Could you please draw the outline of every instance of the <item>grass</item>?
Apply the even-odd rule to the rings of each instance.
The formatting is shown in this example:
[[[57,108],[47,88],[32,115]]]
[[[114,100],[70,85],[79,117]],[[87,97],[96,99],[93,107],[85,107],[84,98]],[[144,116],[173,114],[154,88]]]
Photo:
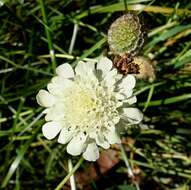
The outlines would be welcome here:
[[[24,189],[65,189],[69,188],[67,181],[73,172],[77,177],[85,175],[89,167],[103,169],[99,164],[90,164],[78,157],[71,159],[74,165],[72,171],[68,173],[68,156],[65,150],[65,146],[59,144],[54,141],[49,141],[44,138],[41,132],[41,127],[44,122],[42,111],[37,104],[35,98],[37,93],[40,89],[45,88],[47,83],[54,74],[55,66],[68,61],[73,65],[77,64],[77,59],[91,59],[108,51],[107,32],[109,25],[119,16],[125,12],[125,5],[123,1],[71,1],[45,1],[5,0],[0,9],[0,18],[1,22],[0,33],[0,117],[0,184],[2,189],[13,189],[17,190]],[[105,189],[110,190],[117,189],[122,190],[139,189],[144,190],[153,189],[188,190],[191,186],[191,118],[190,110],[191,102],[191,36],[191,27],[190,23],[191,13],[191,4],[188,0],[178,1],[171,1],[129,0],[126,7],[130,10],[136,10],[144,22],[144,26],[147,37],[145,44],[139,54],[151,57],[156,63],[156,80],[151,83],[147,81],[137,81],[136,93],[138,100],[137,106],[145,113],[143,125],[129,128],[123,135],[124,140],[123,147],[112,147],[112,151],[119,157],[111,167],[106,164],[107,168],[106,173],[100,173],[96,178],[77,180],[77,187],[83,189]],[[133,172],[133,176],[127,176],[129,169]]]

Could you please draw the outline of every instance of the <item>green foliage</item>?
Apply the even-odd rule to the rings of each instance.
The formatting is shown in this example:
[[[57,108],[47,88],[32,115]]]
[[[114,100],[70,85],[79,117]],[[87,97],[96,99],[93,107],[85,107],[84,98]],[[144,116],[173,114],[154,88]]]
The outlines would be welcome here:
[[[43,1],[5,0],[0,2],[0,18],[1,22],[0,33],[0,150],[0,186],[4,189],[32,189],[60,189],[72,173],[68,173],[67,164],[68,156],[65,150],[65,146],[59,144],[55,141],[49,141],[44,138],[41,132],[41,127],[44,122],[41,108],[37,105],[35,97],[39,89],[45,88],[46,84],[54,74],[55,66],[67,61],[73,65],[77,64],[77,59],[90,59],[108,51],[107,36],[107,31],[110,25],[116,18],[124,13],[125,9],[124,1],[74,1],[70,0],[60,1]],[[148,35],[140,54],[151,57],[156,64],[156,80],[152,83],[145,81],[138,80],[136,92],[138,100],[137,106],[145,113],[143,125],[129,128],[123,136],[132,138],[134,142],[129,144],[119,162],[111,171],[100,176],[98,180],[94,179],[89,183],[94,184],[93,189],[139,189],[143,190],[154,189],[188,189],[191,185],[191,116],[190,112],[191,100],[191,53],[190,49],[191,43],[191,27],[190,23],[191,11],[191,5],[189,0],[177,1],[169,1],[131,0],[127,2],[128,11],[136,10],[140,17],[144,22],[145,31]],[[137,185],[127,174],[127,159],[133,169],[137,167],[139,171],[135,177],[139,178]],[[82,161],[78,158],[73,158],[75,166],[73,173],[80,167],[85,171],[90,164]],[[77,25],[77,31],[73,30]],[[71,38],[75,39],[73,43]]]
[[[130,185],[120,185],[119,188],[119,190],[136,190],[136,188],[134,186]]]

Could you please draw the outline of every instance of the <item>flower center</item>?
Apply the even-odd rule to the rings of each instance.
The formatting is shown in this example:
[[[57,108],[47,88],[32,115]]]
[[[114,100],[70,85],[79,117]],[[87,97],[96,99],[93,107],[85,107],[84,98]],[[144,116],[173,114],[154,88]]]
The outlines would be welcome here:
[[[110,93],[100,85],[98,85],[95,87],[88,87],[86,86],[82,83],[76,83],[69,89],[68,89],[64,96],[65,117],[65,121],[68,125],[76,128],[77,126],[79,130],[80,130],[88,132],[90,130],[94,130],[95,128],[106,127],[109,125],[117,123],[119,120],[119,116],[117,109],[117,102],[113,95]]]

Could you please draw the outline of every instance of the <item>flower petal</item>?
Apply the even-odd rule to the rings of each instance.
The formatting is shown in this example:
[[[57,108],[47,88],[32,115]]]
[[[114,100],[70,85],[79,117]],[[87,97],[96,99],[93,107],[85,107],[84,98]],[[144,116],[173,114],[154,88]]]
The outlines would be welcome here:
[[[88,160],[89,161],[96,161],[99,157],[99,150],[95,143],[92,143],[88,144],[88,145],[85,152],[83,154],[84,159]]]
[[[67,146],[67,152],[70,154],[74,156],[80,155],[81,154],[83,150],[85,145],[84,144],[86,140],[87,137],[86,136],[84,133],[80,133],[75,137],[73,137],[73,138],[69,143]]]
[[[45,90],[40,90],[37,95],[36,97],[37,101],[38,104],[44,107],[51,107],[55,102],[55,97],[47,91]]]
[[[69,63],[64,63],[66,64],[63,64],[57,67],[56,70],[57,75],[59,75],[65,78],[74,78],[74,72],[71,66],[72,65],[67,64]]]
[[[105,138],[103,134],[103,132],[99,131],[100,132],[95,132],[95,130],[91,130],[93,131],[89,132],[89,137],[95,140],[97,145],[101,146],[102,148],[107,149],[111,146],[110,145],[106,139]]]
[[[57,121],[61,120],[64,116],[65,114],[64,107],[62,103],[60,102],[51,107],[46,110],[46,114],[45,119],[47,121],[53,121],[51,120]]]
[[[43,134],[46,138],[50,140],[56,137],[56,136],[60,131],[62,127],[60,123],[52,121],[53,122],[49,122],[43,125],[42,130]]]
[[[97,138],[95,139],[97,144],[98,145],[105,149],[107,149],[111,146],[110,145],[107,140],[106,140],[102,134],[97,135]]]
[[[63,92],[74,84],[75,83],[71,80],[63,78],[64,77],[56,76],[58,77],[54,77],[51,82],[51,84],[50,82],[47,86],[47,88],[51,94],[58,96],[64,95],[63,94]]]
[[[104,78],[103,81],[104,86],[105,86],[110,89],[116,87],[114,85],[116,81],[117,71],[116,69],[113,69],[107,73]]]
[[[123,100],[124,102],[128,100],[126,99],[129,99],[129,97],[131,97],[133,93],[133,91],[128,89],[126,91],[122,91],[115,93],[115,96],[117,100]]]
[[[74,131],[72,130],[66,129],[68,128],[63,128],[60,133],[58,140],[59,143],[64,144],[65,144],[70,141],[73,135],[74,135]]]
[[[110,144],[121,143],[120,137],[119,136],[115,130],[108,130],[108,131],[104,133],[104,135]]]
[[[80,80],[83,81],[84,84],[89,85],[90,85],[91,88],[93,83],[95,86],[98,82],[98,80],[95,74],[95,62],[87,62],[79,61],[79,63],[77,65],[75,69],[76,75],[76,76],[80,77]]]
[[[132,104],[136,103],[137,101],[137,100],[136,96],[132,96],[132,97],[127,99],[126,102],[131,105]]]
[[[91,62],[87,62],[79,61],[76,67],[75,66],[75,71],[76,75],[81,75],[79,76],[84,77],[84,75],[90,73],[91,72],[92,73],[95,69],[95,63]]]
[[[112,69],[112,61],[106,57],[101,57],[97,64],[97,69],[102,71],[103,76],[104,75]]]
[[[125,100],[127,98],[131,97],[133,93],[133,88],[135,87],[136,81],[134,76],[132,75],[127,75],[121,82],[118,86],[119,89],[117,91],[119,92],[115,94],[118,96],[116,98],[120,100]]]
[[[128,76],[127,74],[127,76],[123,78],[122,82],[119,84],[119,88],[125,90],[123,91],[127,90],[132,89],[135,87],[136,81],[134,76],[129,74]]]
[[[123,111],[122,119],[127,120],[132,124],[137,124],[141,122],[143,118],[143,115],[141,111],[136,108],[124,108]]]

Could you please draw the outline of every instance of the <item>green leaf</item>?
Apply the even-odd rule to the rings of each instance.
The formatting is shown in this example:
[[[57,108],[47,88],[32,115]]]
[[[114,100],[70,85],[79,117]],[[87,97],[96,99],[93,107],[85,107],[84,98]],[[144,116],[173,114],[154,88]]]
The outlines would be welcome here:
[[[136,188],[134,186],[130,185],[120,185],[119,188],[119,190],[136,190]]]
[[[1,187],[4,188],[6,187],[13,174],[14,174],[20,163],[26,152],[30,146],[41,126],[39,126],[36,130],[35,132],[27,142],[23,145],[22,145],[18,151],[16,158],[15,158],[10,167],[8,172],[3,181]]]

